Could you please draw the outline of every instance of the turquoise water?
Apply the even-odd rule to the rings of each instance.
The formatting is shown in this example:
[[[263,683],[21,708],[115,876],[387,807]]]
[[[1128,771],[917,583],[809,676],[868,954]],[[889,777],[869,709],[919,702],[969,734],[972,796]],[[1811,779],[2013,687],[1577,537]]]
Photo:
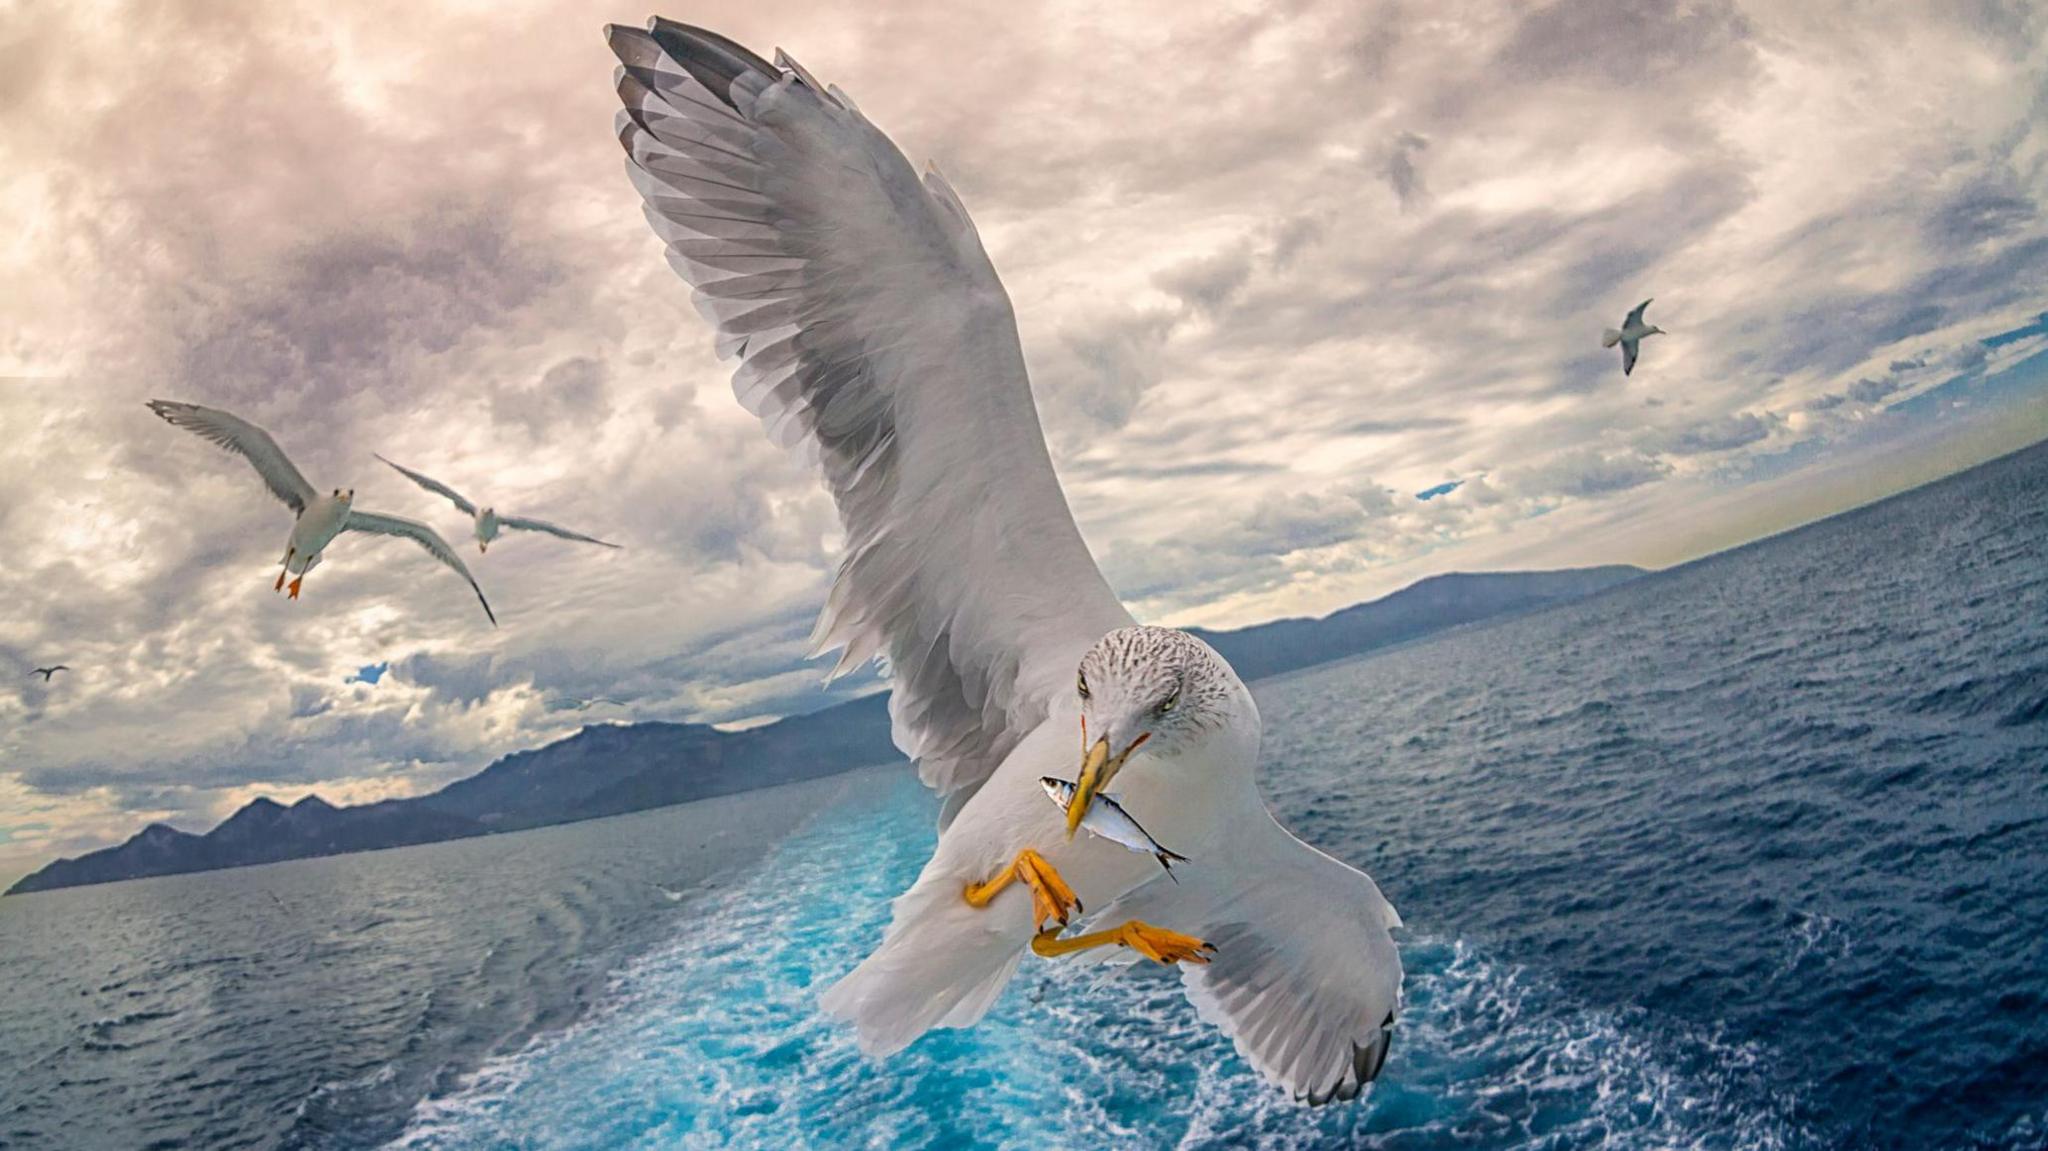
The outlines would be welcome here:
[[[595,1016],[519,1055],[491,1062],[469,1090],[426,1106],[398,1146],[413,1148],[909,1147],[1334,1147],[1365,1138],[1385,1147],[1437,1147],[1448,1141],[1535,1146],[1608,1140],[1634,1146],[1779,1145],[1797,1140],[1783,1113],[1735,1088],[1766,1054],[1697,1035],[1639,1036],[1625,1019],[1575,1001],[1534,973],[1452,940],[1408,939],[1408,1004],[1394,1056],[1369,1106],[1305,1112],[1261,1083],[1216,1032],[1197,1021],[1174,980],[1153,969],[1066,981],[1051,963],[1028,967],[988,1020],[975,1030],[934,1033],[888,1063],[863,1059],[845,1031],[817,1014],[814,998],[880,937],[890,899],[913,878],[931,848],[934,804],[908,774],[876,782],[873,793],[826,814],[781,847],[747,882],[718,898],[674,942],[623,970]]]

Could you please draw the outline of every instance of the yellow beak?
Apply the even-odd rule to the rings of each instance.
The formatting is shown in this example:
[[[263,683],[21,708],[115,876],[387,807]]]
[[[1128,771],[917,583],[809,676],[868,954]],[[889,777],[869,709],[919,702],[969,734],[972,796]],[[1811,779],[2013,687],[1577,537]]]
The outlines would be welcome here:
[[[1108,738],[1099,738],[1084,756],[1074,794],[1066,811],[1067,837],[1070,841],[1081,824],[1092,801],[1107,786],[1132,753],[1150,736],[1146,733],[1138,737],[1123,753],[1112,757]]]

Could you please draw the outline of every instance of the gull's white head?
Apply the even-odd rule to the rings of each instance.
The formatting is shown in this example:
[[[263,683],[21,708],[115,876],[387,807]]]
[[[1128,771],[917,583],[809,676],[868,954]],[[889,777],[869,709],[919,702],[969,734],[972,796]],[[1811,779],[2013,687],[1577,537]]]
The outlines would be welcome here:
[[[1136,625],[1107,633],[1081,660],[1075,688],[1080,704],[1084,759],[1068,814],[1069,836],[1077,829],[1093,797],[1103,791],[1135,753],[1175,762],[1220,736],[1257,741],[1257,714],[1247,689],[1228,663],[1210,647],[1185,631]]]
[[[488,545],[499,534],[499,523],[493,506],[484,506],[477,512],[474,523],[475,535],[479,545],[480,554],[487,553]]]
[[[332,493],[332,497],[343,504],[347,504],[351,502],[355,493],[354,489],[334,489]]]

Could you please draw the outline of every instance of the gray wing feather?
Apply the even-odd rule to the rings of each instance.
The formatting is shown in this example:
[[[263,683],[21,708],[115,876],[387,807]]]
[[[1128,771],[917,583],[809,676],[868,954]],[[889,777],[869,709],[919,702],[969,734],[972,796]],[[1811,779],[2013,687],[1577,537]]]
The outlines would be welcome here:
[[[1631,374],[1639,356],[1640,346],[1640,340],[1631,338],[1621,341],[1622,359],[1625,376]]]
[[[1182,964],[1183,987],[1199,1015],[1229,1035],[1239,1051],[1260,1073],[1311,1106],[1355,1097],[1378,1075],[1389,1052],[1399,1005],[1403,967],[1390,932],[1400,920],[1370,877],[1301,842],[1261,811],[1258,826],[1229,843],[1228,858],[1198,859],[1177,868],[1178,888],[1154,879],[1097,913],[1090,923],[1113,924],[1133,917],[1198,936],[1216,947],[1207,965]]]
[[[398,464],[380,455],[375,455],[377,459],[401,473],[422,488],[440,495],[448,499],[463,513],[474,516],[477,510],[476,505],[445,484],[421,473]]]
[[[1647,307],[1653,302],[1653,298],[1644,301],[1628,313],[1623,326],[1627,328],[1642,324]]]
[[[174,426],[182,428],[248,460],[273,494],[296,512],[303,512],[315,495],[313,488],[267,432],[252,423],[224,411],[182,402],[151,400],[147,405],[154,413]]]
[[[620,546],[588,535],[578,533],[546,521],[522,517],[501,516],[497,519],[501,527],[512,530],[521,530],[542,532],[569,540],[589,543],[616,549]]]
[[[1097,638],[1131,620],[1095,565],[1072,519],[1044,443],[1008,298],[960,201],[934,170],[920,180],[902,154],[835,89],[822,89],[791,61],[781,68],[713,33],[657,19],[648,31],[609,27],[621,107],[615,126],[648,218],[701,313],[715,325],[717,353],[738,360],[733,388],[776,442],[820,464],[846,529],[846,553],[813,637],[817,651],[840,650],[839,670],[884,658],[894,679],[890,705],[895,739],[954,812],[1070,685],[1079,658]]]
[[[343,530],[411,539],[427,550],[432,556],[464,578],[475,593],[492,624],[496,626],[495,616],[481,589],[459,556],[438,533],[425,524],[402,517],[351,509]]]

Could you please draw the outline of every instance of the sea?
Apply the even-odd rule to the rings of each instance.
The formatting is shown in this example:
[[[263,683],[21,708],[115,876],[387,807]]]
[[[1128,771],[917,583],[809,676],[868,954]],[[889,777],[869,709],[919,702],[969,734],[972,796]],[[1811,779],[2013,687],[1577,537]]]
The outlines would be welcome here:
[[[484,840],[0,899],[0,1144],[10,1148],[806,1149],[867,1148],[2048,1148],[2048,447],[2038,447],[1893,499],[1556,608],[1261,682],[1267,798],[1297,834],[1373,873],[1404,917],[1405,1006],[1381,1081],[1358,1103],[1306,1110],[1260,1082],[1227,1041],[1198,1021],[1169,972],[1143,968],[1108,980],[1030,962],[982,1026],[932,1034],[889,1061],[868,1061],[813,1002],[871,946],[933,843],[935,805],[904,766],[865,770],[798,788]]]

